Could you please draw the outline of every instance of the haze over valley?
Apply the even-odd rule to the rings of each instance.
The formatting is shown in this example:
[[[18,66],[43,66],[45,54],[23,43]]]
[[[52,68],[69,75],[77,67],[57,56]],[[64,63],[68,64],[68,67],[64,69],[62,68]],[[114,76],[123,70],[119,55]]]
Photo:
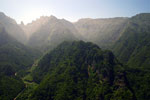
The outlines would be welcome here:
[[[4,5],[0,7],[4,10],[0,14],[0,100],[149,100],[150,96],[150,22],[150,12],[148,4],[149,2],[145,0],[143,3],[146,6],[141,6],[138,0],[136,7],[133,2],[123,1],[124,5],[120,1],[115,3],[110,0],[110,4],[103,0],[100,2],[96,0],[93,2],[87,0],[87,2],[80,1],[69,1],[65,0],[61,3],[57,1],[49,1],[45,0],[45,2],[39,1],[33,3],[34,0],[29,3],[22,1],[22,3],[19,1],[10,2],[6,1],[0,1]],[[30,14],[31,18],[35,13],[36,20],[29,22],[30,17],[24,16],[30,8],[31,10]],[[55,8],[55,14],[59,17],[48,14],[50,9]],[[47,10],[32,11],[32,9],[37,7],[42,8]],[[9,8],[6,4],[12,2],[11,9],[5,9]],[[25,19],[18,23],[22,17],[14,17],[22,15]],[[80,18],[76,21],[72,22],[69,18],[75,19]],[[128,4],[128,12],[123,7]],[[46,12],[48,9],[48,12],[41,16],[41,11]],[[136,14],[134,14],[131,8],[135,8]],[[104,17],[99,17],[99,10],[103,16]],[[107,7],[102,7],[103,3]],[[5,14],[5,11],[10,14],[9,15]],[[80,16],[85,14],[85,18]],[[131,11],[132,15],[127,14]],[[106,13],[108,9],[110,14]],[[29,4],[25,9],[25,5]],[[90,6],[94,4],[94,8]],[[67,4],[73,5],[71,7]],[[119,4],[123,6],[122,9]],[[16,10],[19,6],[21,8]],[[110,8],[106,9],[109,5]],[[117,10],[119,6],[120,10]],[[116,14],[115,11],[119,11]],[[12,18],[11,15],[15,15]],[[68,20],[65,16],[68,16]],[[78,7],[74,7],[78,5]]]

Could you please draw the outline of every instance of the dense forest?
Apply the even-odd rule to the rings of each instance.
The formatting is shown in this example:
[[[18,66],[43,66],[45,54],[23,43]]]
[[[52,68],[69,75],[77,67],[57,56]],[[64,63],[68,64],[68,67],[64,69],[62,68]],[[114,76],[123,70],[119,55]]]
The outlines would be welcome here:
[[[26,92],[22,94],[23,96],[18,97],[18,100],[39,100],[37,99],[44,100],[97,100],[102,99],[107,100],[109,99],[114,100],[118,100],[122,99],[127,100],[132,100],[134,99],[134,95],[128,84],[128,81],[125,74],[124,67],[121,65],[110,51],[102,51],[98,46],[91,43],[86,43],[82,41],[78,41],[80,42],[64,42],[61,44],[56,48],[50,52],[45,55],[39,62],[36,66],[36,68],[32,71],[31,76],[33,77],[33,81],[39,83],[39,85],[30,93]],[[26,96],[29,96],[25,98],[27,99],[22,99]],[[31,94],[29,95],[25,95],[26,93]]]
[[[130,19],[128,23],[119,40],[112,46],[114,54],[117,56],[120,61],[128,66],[127,70],[128,76],[130,83],[134,90],[136,95],[139,100],[147,100],[150,98],[150,94],[149,92],[150,88],[149,84],[150,80],[150,42],[150,14],[138,14]]]
[[[150,96],[150,85],[149,87],[150,79],[150,14],[146,13],[138,14],[130,18],[119,17],[117,18],[95,19],[82,19],[77,22],[72,23],[64,19],[59,19],[53,16],[43,16],[33,22],[26,25],[22,24],[17,24],[14,20],[2,13],[0,13],[0,100],[149,100]]]
[[[0,28],[0,100],[12,100],[23,88],[24,90],[25,85],[21,79],[21,77],[25,75],[26,71],[25,70],[29,68],[40,53],[37,52],[39,51],[35,51],[32,49],[27,47],[20,43],[6,32],[5,28],[1,25]]]

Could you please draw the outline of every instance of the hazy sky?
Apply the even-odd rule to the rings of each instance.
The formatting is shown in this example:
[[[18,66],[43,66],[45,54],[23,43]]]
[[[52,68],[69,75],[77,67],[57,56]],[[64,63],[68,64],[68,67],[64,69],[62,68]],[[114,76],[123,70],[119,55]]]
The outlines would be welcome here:
[[[53,15],[59,18],[64,18],[71,21],[75,21],[81,18],[88,18],[86,17],[95,18],[102,18],[115,17],[119,17],[124,16],[122,17],[132,16],[138,13],[146,12],[150,12],[150,0],[0,0],[0,12],[4,12],[7,15],[13,18],[19,23],[21,22],[19,21],[24,21],[24,23],[27,23],[32,21],[33,20],[34,20],[40,16],[45,15],[49,15],[47,16]]]

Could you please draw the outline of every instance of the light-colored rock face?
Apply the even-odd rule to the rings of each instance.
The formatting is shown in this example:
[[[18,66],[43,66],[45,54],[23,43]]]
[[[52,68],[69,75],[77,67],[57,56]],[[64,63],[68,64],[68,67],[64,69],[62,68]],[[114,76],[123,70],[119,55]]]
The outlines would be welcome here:
[[[41,27],[41,26],[46,24],[50,19],[50,17],[41,17],[35,21],[31,21],[33,22],[26,25],[22,24],[20,24],[20,26],[24,31],[26,33],[27,37],[28,38]]]
[[[89,19],[82,19],[75,23],[74,24],[76,28],[82,35],[87,41],[90,41],[95,43],[101,46],[102,44],[106,43],[110,43],[116,41],[120,37],[121,33],[121,32],[125,26],[128,21],[128,18],[117,18],[101,19],[91,19],[87,18]]]
[[[31,36],[42,28],[43,28],[44,25],[45,29],[45,30],[50,31],[51,28],[52,30],[58,28],[60,28],[61,31],[62,26],[64,29],[64,25],[67,29],[72,30],[73,33],[76,34],[78,33],[76,29],[73,24],[68,21],[64,19],[58,19],[54,16],[43,16],[38,19],[34,21],[31,21],[33,22],[26,25],[22,24],[20,24],[20,25],[22,29],[23,29],[26,34],[28,38],[28,40]]]
[[[68,21],[64,19],[57,19],[56,17],[52,16],[48,16],[44,17],[41,17],[35,21],[34,21],[31,23],[26,25],[22,24],[20,25],[26,34],[27,34],[28,38],[28,45],[34,46],[37,47],[53,45],[56,45],[66,40],[75,40],[80,38],[80,36],[78,32],[74,26],[73,24]]]
[[[28,38],[28,44],[37,45],[43,45],[51,43],[56,43],[56,44],[66,39],[67,41],[68,39],[68,38],[81,40],[94,42],[95,43],[102,47],[106,47],[114,42],[118,40],[121,35],[122,31],[126,25],[128,21],[128,18],[116,18],[98,19],[92,19],[88,18],[84,19],[80,19],[78,22],[72,23],[64,19],[57,19],[56,17],[52,16],[43,16],[38,19],[26,25],[23,24],[23,23],[20,25],[26,34]]]

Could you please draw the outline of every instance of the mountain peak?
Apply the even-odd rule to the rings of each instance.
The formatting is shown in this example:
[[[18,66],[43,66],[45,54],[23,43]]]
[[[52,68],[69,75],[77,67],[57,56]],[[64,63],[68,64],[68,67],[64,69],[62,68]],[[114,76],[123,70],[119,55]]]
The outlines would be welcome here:
[[[21,20],[21,25],[25,26],[24,25],[24,22],[22,21]]]
[[[51,15],[50,18],[55,19],[57,19],[55,16]]]
[[[120,89],[122,94],[125,94],[129,92],[131,94],[128,98],[132,98],[132,93],[128,87],[125,78],[126,77],[122,70],[123,70],[123,68],[110,51],[105,51],[101,50],[98,46],[90,42],[76,41],[71,42],[65,41],[59,45],[54,49],[48,53],[40,60],[39,61],[35,67],[35,68],[32,73],[33,77],[33,81],[39,82],[40,83],[38,87],[34,90],[30,100],[37,99],[39,95],[45,95],[39,99],[44,100],[46,99],[44,98],[48,98],[51,100],[78,100],[79,96],[81,100],[99,100],[96,98],[106,98],[109,94],[110,96],[108,100],[115,97],[113,97],[113,92],[116,93],[120,93]],[[116,98],[128,97],[126,95],[117,95]],[[123,100],[132,100],[127,98],[128,99],[120,99]],[[101,90],[99,91],[97,93],[97,90]],[[93,95],[91,98],[91,94]],[[115,71],[118,70],[120,71]],[[54,87],[55,89],[52,88]],[[100,97],[95,97],[98,96]]]
[[[49,16],[40,16],[40,18],[36,18],[38,19],[31,21],[33,22],[26,24],[29,25],[37,23],[43,23],[47,22],[51,19],[56,19],[54,20],[58,19],[54,16],[53,15]]]
[[[80,22],[92,20],[92,18],[82,18],[77,21],[78,22]]]
[[[0,12],[0,16],[7,16],[2,12]]]

